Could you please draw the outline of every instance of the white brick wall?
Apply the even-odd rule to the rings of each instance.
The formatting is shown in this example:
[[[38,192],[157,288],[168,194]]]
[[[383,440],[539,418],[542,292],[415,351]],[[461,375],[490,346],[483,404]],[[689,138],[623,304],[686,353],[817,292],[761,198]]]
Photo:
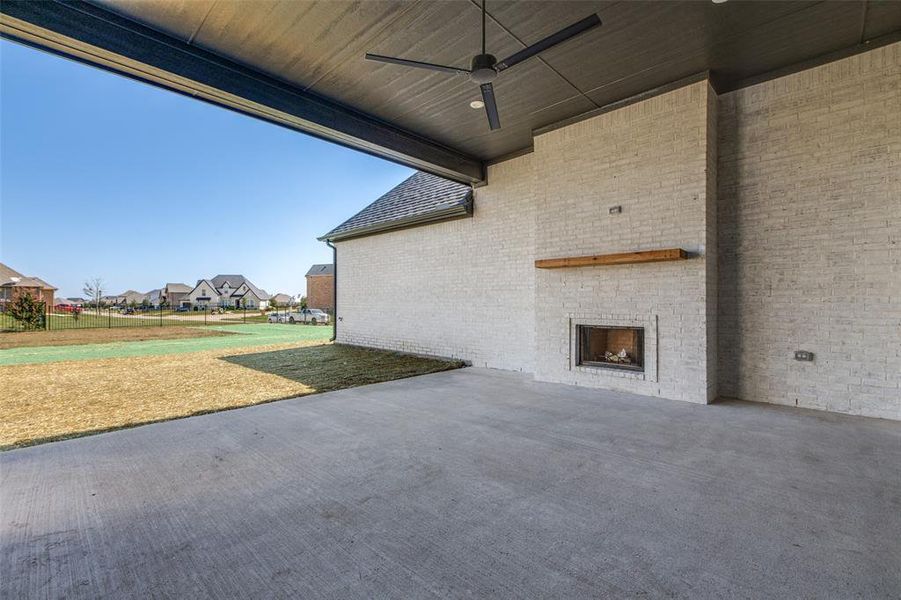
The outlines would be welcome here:
[[[626,390],[700,402],[708,402],[707,337],[707,265],[703,256],[707,240],[708,84],[702,82],[537,137],[534,153],[489,168],[488,185],[475,190],[475,217],[338,243],[339,341],[430,354],[460,357],[481,365],[534,372],[539,379]],[[654,318],[660,332],[657,380],[629,378],[610,371],[569,370],[569,316],[594,317],[609,313],[635,313]],[[685,262],[547,271],[534,269],[535,258],[681,246],[702,256]],[[607,210],[610,205],[623,205],[623,214],[611,216]]]
[[[719,353],[721,395],[745,399],[901,420],[901,138],[901,44],[896,44],[731,93],[720,98],[719,145],[720,320]],[[815,352],[814,363],[792,360],[796,348]]]
[[[491,185],[476,189],[474,217],[346,241],[338,243],[338,341],[418,353],[464,358],[479,366],[531,372],[533,368],[534,210],[532,154],[488,168]]]
[[[476,190],[475,217],[338,243],[339,341],[471,360],[476,365],[534,372],[537,378],[701,402],[720,396],[901,419],[901,44],[897,44],[716,98],[705,82],[696,84],[538,136],[533,153],[489,168],[489,185]],[[570,368],[570,319],[653,319],[659,332],[655,379]],[[536,271],[534,259],[662,247],[682,247],[700,255],[686,262]],[[793,361],[795,348],[815,352],[813,364]],[[612,205],[623,205],[621,215],[607,214]]]
[[[536,137],[534,154],[541,169],[536,182],[539,198],[537,207],[536,254],[539,259],[665,248],[683,248],[700,256],[680,262],[542,270],[536,272],[536,377],[545,380],[621,390],[697,402],[708,402],[707,334],[708,306],[707,263],[706,259],[708,198],[707,171],[709,87],[705,81]],[[573,369],[569,329],[563,325],[568,317],[589,319],[604,314],[657,317],[657,378],[628,376],[608,369]],[[622,213],[610,215],[608,208],[622,205]]]

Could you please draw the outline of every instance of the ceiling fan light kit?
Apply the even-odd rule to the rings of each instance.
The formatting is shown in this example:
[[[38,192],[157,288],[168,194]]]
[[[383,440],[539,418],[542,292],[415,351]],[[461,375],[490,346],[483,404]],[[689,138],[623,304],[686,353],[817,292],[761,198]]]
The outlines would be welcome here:
[[[481,53],[473,57],[469,69],[462,68],[368,53],[364,56],[368,60],[454,74],[466,74],[472,82],[479,85],[482,97],[482,102],[476,101],[470,102],[471,108],[485,108],[490,129],[495,130],[501,127],[493,86],[493,82],[503,71],[570,39],[602,24],[598,15],[593,14],[517,52],[500,62],[486,51],[486,9],[484,0],[481,7],[482,19],[482,38]]]

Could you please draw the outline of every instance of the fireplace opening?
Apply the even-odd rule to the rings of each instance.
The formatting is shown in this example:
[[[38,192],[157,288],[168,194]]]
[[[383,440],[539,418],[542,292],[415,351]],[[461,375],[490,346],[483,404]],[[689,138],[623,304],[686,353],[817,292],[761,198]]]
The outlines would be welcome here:
[[[616,327],[577,325],[578,344],[577,349],[577,365],[644,372],[644,329],[635,327]]]

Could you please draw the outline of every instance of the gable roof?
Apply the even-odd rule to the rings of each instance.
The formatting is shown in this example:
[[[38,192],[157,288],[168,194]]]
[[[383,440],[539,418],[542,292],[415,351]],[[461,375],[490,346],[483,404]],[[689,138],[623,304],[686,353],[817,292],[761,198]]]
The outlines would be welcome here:
[[[17,287],[40,288],[47,288],[47,285],[39,279],[30,277],[13,277],[8,280],[3,282],[0,287]]]
[[[223,287],[227,283],[233,287],[239,287],[245,280],[245,276],[238,274],[219,274],[209,280],[217,289]]]
[[[211,297],[211,294],[214,293],[218,296],[218,292],[215,287],[210,280],[204,279],[199,279],[196,284],[188,293],[188,295],[192,294],[199,287],[203,284],[208,285],[211,289],[211,291],[207,293],[204,297]]]
[[[42,279],[38,277],[34,277],[31,279],[33,279],[40,283],[44,288],[45,289],[49,289],[56,290],[57,288],[48,283]]]
[[[4,264],[0,262],[0,286],[5,287],[39,287],[49,291],[58,289],[45,281],[37,277],[27,277]]]
[[[191,286],[181,283],[167,283],[164,289],[169,293],[189,293],[193,289]]]
[[[379,233],[390,230],[460,217],[472,216],[472,190],[470,186],[451,181],[425,172],[417,172],[406,180],[319,239],[324,240],[335,241]]]
[[[305,275],[306,277],[320,275],[334,275],[335,272],[333,264],[313,264]]]
[[[147,299],[147,294],[141,293],[134,290],[128,290],[116,297],[119,298],[126,303],[134,302],[136,303],[143,302],[143,300]]]
[[[26,276],[18,272],[4,264],[0,262],[0,283],[6,283],[15,278],[22,278]]]

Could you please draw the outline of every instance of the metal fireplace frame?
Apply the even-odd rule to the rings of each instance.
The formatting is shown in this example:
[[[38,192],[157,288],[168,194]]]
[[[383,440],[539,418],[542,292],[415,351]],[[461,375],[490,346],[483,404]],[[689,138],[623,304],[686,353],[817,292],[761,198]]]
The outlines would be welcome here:
[[[645,356],[645,328],[638,326],[602,325],[589,325],[578,322],[575,326],[576,345],[575,366],[581,366],[608,369],[615,369],[641,373],[644,372]],[[583,331],[591,329],[596,329],[612,331],[619,330],[624,330],[639,331],[638,346],[637,354],[640,354],[640,364],[622,364],[610,362],[583,360],[582,356],[583,350]]]
[[[621,314],[571,313],[566,315],[566,326],[569,331],[569,348],[568,367],[571,372],[581,374],[594,379],[623,378],[654,382],[658,382],[658,316],[654,314]],[[607,363],[597,364],[579,364],[579,347],[578,330],[579,326],[615,328],[625,329],[630,328],[640,328],[644,330],[644,370],[625,368]]]

